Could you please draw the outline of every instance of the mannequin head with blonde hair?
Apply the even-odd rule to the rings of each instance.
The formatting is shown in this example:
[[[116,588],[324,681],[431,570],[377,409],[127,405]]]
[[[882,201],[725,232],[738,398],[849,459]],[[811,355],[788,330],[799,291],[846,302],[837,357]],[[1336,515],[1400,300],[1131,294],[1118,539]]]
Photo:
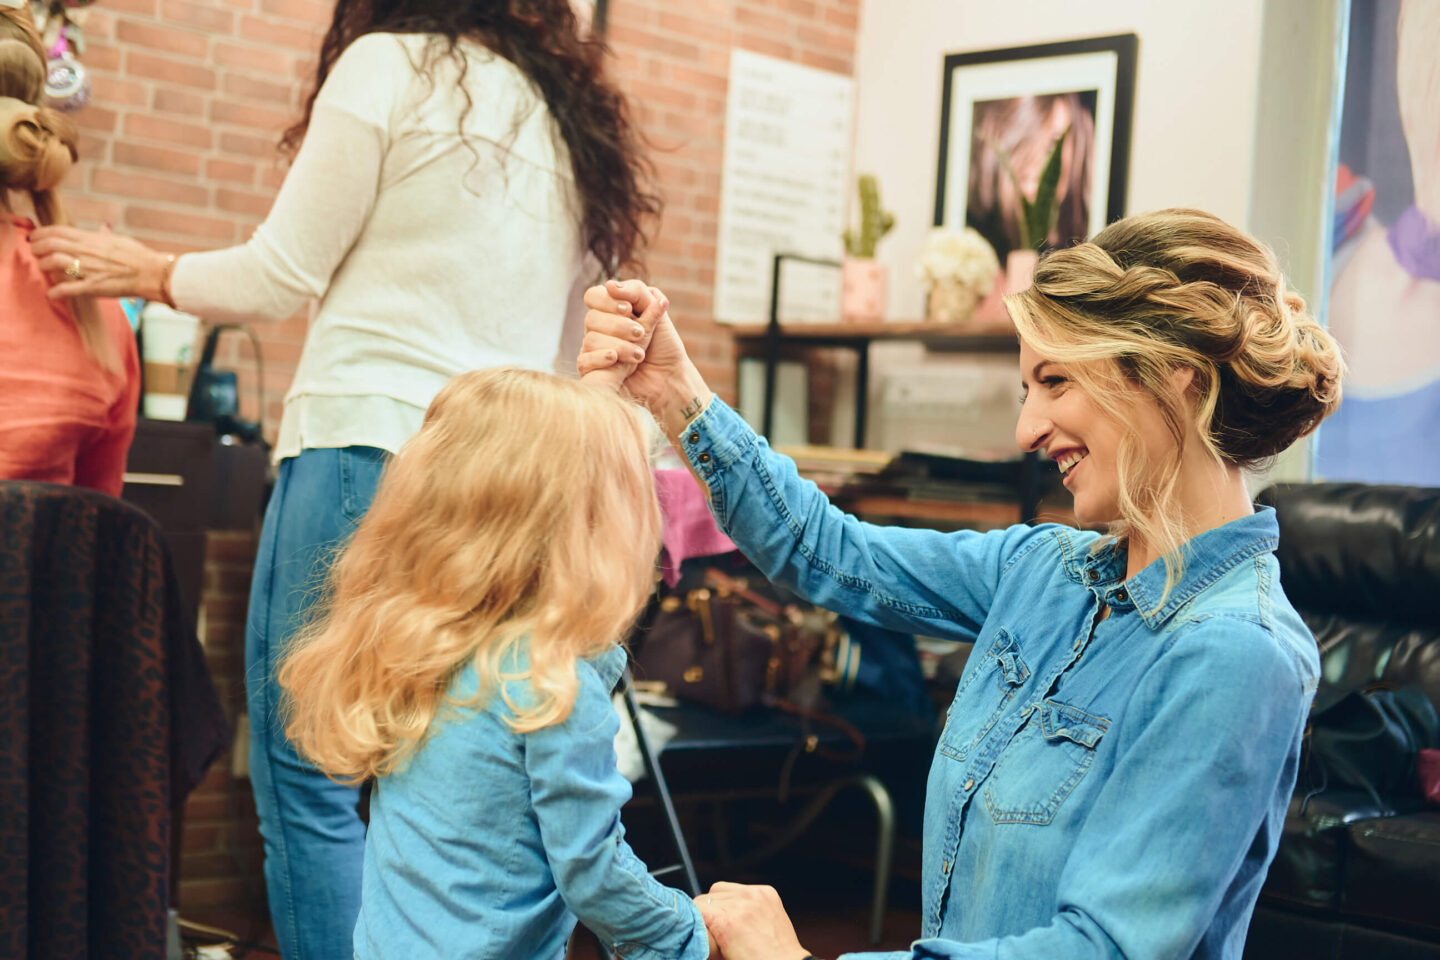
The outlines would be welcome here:
[[[78,128],[66,115],[43,105],[46,70],[46,56],[27,4],[16,8],[0,7],[0,203],[6,211],[13,207],[12,193],[26,197],[40,225],[67,224],[58,190],[78,157]],[[68,302],[87,352],[110,371],[119,370],[118,353],[106,334],[97,306],[90,298],[76,298]]]
[[[278,675],[289,699],[287,734],[300,751],[334,778],[354,782],[393,771],[421,744],[457,672],[473,663],[483,697],[506,696],[498,681],[526,680],[534,695],[523,705],[507,701],[517,732],[559,724],[570,714],[578,691],[577,659],[595,657],[623,639],[654,582],[661,520],[638,409],[609,390],[528,370],[498,369],[465,373],[452,380],[431,403],[421,430],[388,465],[372,505],[333,568],[319,614],[302,633]],[[513,672],[513,663],[529,661],[523,672]]]

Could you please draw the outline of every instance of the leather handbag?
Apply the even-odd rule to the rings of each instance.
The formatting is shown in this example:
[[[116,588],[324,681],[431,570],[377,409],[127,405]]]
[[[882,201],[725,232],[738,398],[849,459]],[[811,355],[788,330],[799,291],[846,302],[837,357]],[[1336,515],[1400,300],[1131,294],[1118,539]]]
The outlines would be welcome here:
[[[637,678],[643,683],[660,686],[670,695],[738,715],[757,706],[789,702],[806,710],[821,706],[819,691],[825,675],[827,655],[832,668],[842,632],[833,613],[778,602],[750,588],[749,583],[712,568],[705,571],[705,586],[662,598],[637,653]]]

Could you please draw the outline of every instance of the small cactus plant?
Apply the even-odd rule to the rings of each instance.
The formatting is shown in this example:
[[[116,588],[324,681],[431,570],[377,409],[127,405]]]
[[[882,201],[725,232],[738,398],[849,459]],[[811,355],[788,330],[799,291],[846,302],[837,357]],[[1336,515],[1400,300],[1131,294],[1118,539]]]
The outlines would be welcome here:
[[[858,234],[848,228],[844,233],[844,242],[847,255],[861,259],[873,259],[878,241],[894,227],[895,219],[892,213],[882,209],[877,178],[871,174],[861,174],[858,179],[858,189],[860,201],[860,229]]]

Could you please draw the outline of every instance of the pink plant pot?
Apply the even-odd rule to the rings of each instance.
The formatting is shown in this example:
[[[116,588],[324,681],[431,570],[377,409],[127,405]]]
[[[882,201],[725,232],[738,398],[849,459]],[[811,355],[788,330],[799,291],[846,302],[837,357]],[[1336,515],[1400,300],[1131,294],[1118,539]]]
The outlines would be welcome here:
[[[843,319],[849,322],[871,322],[883,320],[887,309],[888,287],[888,266],[873,260],[845,258],[842,269],[842,297],[841,304]]]

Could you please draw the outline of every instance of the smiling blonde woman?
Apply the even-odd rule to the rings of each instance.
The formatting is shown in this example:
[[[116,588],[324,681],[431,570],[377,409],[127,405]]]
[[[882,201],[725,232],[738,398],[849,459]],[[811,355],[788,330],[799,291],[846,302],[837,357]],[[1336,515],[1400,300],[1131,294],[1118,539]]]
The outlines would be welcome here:
[[[768,576],[818,604],[876,626],[974,642],[930,770],[924,826],[921,941],[889,958],[1240,958],[1251,913],[1278,841],[1319,669],[1314,639],[1279,588],[1275,512],[1251,505],[1245,473],[1315,428],[1339,403],[1341,366],[1336,346],[1285,285],[1270,250],[1208,213],[1170,209],[1121,220],[1086,242],[1042,257],[1031,288],[1006,300],[1020,334],[1022,401],[1016,443],[1058,460],[1082,522],[1109,525],[1108,536],[1052,524],[952,533],[874,526],[845,515],[705,387],[666,315],[650,330],[629,318],[650,304],[639,284],[592,288],[581,369],[649,404],[708,489],[714,513],[727,533]],[[801,960],[806,956],[773,889],[718,883],[699,905],[727,960]]]

